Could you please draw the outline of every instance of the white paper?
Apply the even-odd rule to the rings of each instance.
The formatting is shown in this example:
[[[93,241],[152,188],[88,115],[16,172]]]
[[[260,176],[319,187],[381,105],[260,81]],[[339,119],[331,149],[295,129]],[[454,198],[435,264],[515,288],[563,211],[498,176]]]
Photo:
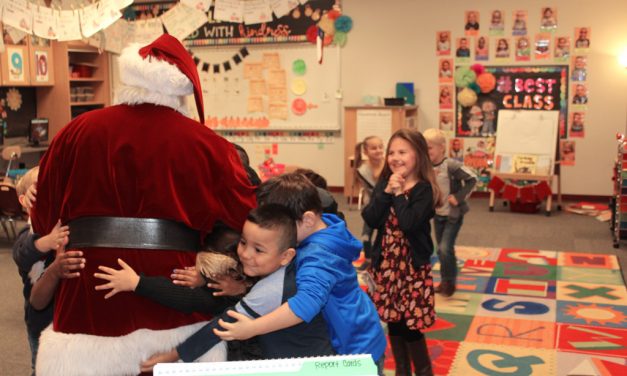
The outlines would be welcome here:
[[[206,13],[209,10],[212,0],[180,0],[180,4],[181,3],[188,6],[188,7],[196,9],[202,11]]]
[[[149,43],[153,41],[163,34],[163,27],[162,22],[160,18],[153,18],[155,19],[140,20],[133,22],[134,28],[133,41],[137,43]]]
[[[378,136],[386,145],[391,135],[392,123],[392,111],[388,110],[364,109],[359,109],[356,113],[356,136],[357,142],[360,142],[368,136]]]
[[[33,14],[31,5],[25,0],[3,0],[4,3],[2,11],[2,20],[5,24],[13,27],[28,34],[32,34]]]
[[[81,35],[86,38],[90,37],[101,29],[99,24],[97,4],[91,4],[79,9],[78,13],[80,18]]]
[[[277,18],[279,18],[289,13],[293,9],[299,5],[298,0],[269,0],[270,6],[274,13]]]
[[[48,58],[48,54],[46,51],[42,51],[37,50],[34,52],[36,68],[35,82],[49,82],[49,66],[50,62]]]
[[[100,27],[101,29],[105,29],[121,18],[122,14],[117,7],[117,4],[115,0],[102,0],[98,3],[98,15]]]
[[[206,23],[208,22],[208,17],[204,12],[179,3],[170,9],[160,17],[169,34],[180,40],[182,40]]]
[[[115,4],[116,2],[116,7],[119,9],[121,9],[125,8],[129,6],[133,3],[133,0],[114,0]]]
[[[215,0],[213,17],[215,20],[232,22],[237,23],[243,22],[244,8],[244,2],[240,0]]]
[[[37,36],[48,39],[57,39],[57,19],[56,14],[51,8],[40,6],[35,8],[34,14],[33,25],[33,33]]]
[[[120,54],[122,50],[126,45],[128,41],[129,37],[129,22],[124,19],[119,19],[110,26],[104,30],[104,50],[115,53]]]
[[[244,3],[244,24],[256,24],[266,22],[270,22],[272,19],[272,11],[267,0],[249,0]]]
[[[21,42],[28,34],[11,26],[5,25],[5,28],[6,32],[9,36],[11,41],[15,44],[20,44]]]
[[[57,13],[58,14],[57,31],[58,40],[61,41],[78,40],[82,39],[79,17],[78,12],[70,10],[62,10]]]

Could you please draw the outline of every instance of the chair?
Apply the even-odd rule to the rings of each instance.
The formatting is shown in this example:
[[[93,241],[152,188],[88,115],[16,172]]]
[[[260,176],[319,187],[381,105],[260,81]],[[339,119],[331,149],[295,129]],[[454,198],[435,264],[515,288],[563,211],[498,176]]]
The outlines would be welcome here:
[[[8,163],[3,181],[5,182],[9,182],[9,173],[13,160],[17,160],[21,155],[21,148],[18,144],[13,146],[7,146],[3,148],[2,153],[2,158],[8,161]]]
[[[16,238],[16,220],[23,220],[23,210],[18,198],[15,187],[13,184],[6,182],[2,182],[0,185],[0,222],[7,237],[7,239],[11,240]],[[11,235],[9,232],[9,225],[11,230]]]

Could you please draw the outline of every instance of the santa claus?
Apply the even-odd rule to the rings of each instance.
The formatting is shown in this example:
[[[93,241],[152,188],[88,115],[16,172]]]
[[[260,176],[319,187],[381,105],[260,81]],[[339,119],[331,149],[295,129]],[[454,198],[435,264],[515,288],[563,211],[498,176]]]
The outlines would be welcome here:
[[[200,242],[218,220],[239,231],[250,209],[255,206],[254,193],[237,153],[230,143],[204,126],[203,101],[197,69],[189,54],[178,40],[168,35],[163,35],[148,46],[132,46],[124,50],[120,58],[120,79],[123,85],[117,92],[116,105],[86,113],[74,119],[58,133],[41,162],[36,205],[32,213],[33,229],[38,233],[49,233],[59,218],[70,227],[70,249],[82,249],[86,262],[79,278],[63,280],[56,292],[53,325],[42,334],[37,362],[37,375],[138,375],[140,363],[151,355],[173,348],[203,325],[209,317],[205,315],[181,313],[133,294],[119,294],[105,301],[103,292],[94,290],[99,281],[93,276],[100,264],[117,268],[117,258],[123,258],[136,272],[151,276],[169,276],[173,268],[193,265]],[[186,116],[185,96],[193,93],[201,123]],[[199,360],[225,360],[225,351],[222,347],[214,357],[209,353]]]

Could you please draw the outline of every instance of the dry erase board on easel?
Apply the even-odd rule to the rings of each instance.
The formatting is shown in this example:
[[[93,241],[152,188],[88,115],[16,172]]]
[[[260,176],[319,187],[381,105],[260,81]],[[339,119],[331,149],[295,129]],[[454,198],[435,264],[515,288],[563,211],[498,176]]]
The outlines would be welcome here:
[[[214,129],[242,131],[255,130],[340,130],[340,80],[339,47],[325,47],[323,63],[319,65],[315,46],[308,44],[287,44],[282,45],[252,45],[244,47],[205,47],[192,49],[193,55],[198,59],[199,75],[202,83],[206,124]]]
[[[497,173],[526,173],[536,175],[553,175],[554,169],[559,123],[559,111],[536,111],[514,110],[500,110],[499,114],[496,138],[495,155],[495,169]]]

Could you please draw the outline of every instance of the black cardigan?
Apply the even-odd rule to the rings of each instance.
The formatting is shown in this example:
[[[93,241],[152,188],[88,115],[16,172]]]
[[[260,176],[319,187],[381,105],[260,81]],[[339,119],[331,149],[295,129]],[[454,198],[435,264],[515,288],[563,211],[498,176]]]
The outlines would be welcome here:
[[[434,216],[435,212],[433,205],[433,192],[430,182],[419,182],[410,190],[407,196],[403,194],[396,196],[383,192],[389,181],[380,179],[373,192],[370,202],[362,211],[362,217],[369,227],[378,229],[373,249],[373,265],[377,268],[381,261],[381,247],[383,235],[386,231],[385,224],[390,212],[390,208],[394,206],[400,229],[409,242],[412,263],[415,269],[430,262],[430,257],[434,249],[431,233],[430,219]]]

